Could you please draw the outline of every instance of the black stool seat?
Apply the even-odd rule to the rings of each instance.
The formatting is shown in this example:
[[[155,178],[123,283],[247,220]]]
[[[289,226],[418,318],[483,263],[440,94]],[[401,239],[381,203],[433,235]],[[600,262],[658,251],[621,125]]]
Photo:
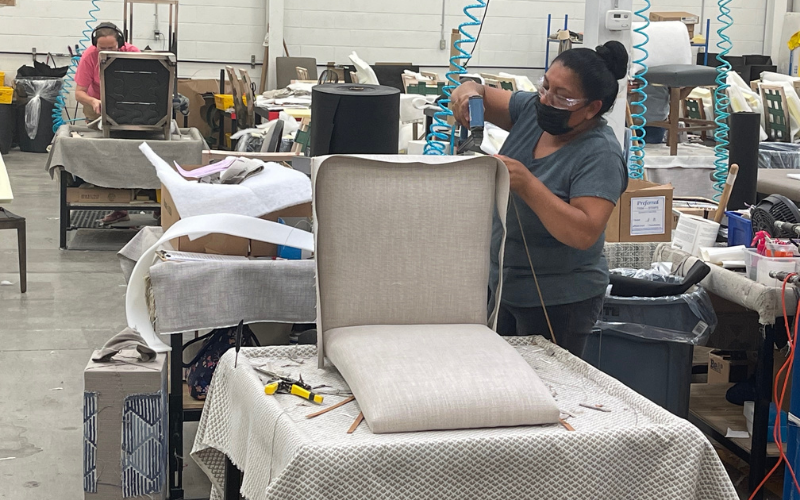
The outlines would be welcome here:
[[[660,85],[670,87],[686,87],[715,86],[718,74],[716,68],[705,66],[686,64],[672,64],[670,65],[655,66],[649,68],[645,78],[650,84]]]

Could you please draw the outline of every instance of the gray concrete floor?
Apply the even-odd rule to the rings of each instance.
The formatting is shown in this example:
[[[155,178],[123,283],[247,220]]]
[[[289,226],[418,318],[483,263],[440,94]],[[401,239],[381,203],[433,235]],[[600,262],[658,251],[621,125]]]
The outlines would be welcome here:
[[[63,251],[58,249],[58,186],[43,169],[48,155],[14,151],[3,156],[16,200],[5,208],[27,218],[28,272],[28,292],[20,294],[16,235],[14,231],[0,231],[0,281],[11,281],[13,286],[0,286],[0,499],[37,500],[45,499],[76,500],[84,498],[82,487],[82,413],[83,373],[93,349],[101,347],[107,339],[125,327],[125,285],[115,251]],[[209,484],[189,458],[184,477],[188,498],[208,498]],[[196,425],[187,425],[184,457],[188,456]]]

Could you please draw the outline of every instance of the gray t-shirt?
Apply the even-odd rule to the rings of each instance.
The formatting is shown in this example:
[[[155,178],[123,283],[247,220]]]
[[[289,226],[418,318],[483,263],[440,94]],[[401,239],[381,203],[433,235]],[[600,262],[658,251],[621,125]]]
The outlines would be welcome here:
[[[543,131],[538,125],[534,101],[535,93],[517,92],[512,95],[509,107],[511,119],[514,124],[500,153],[520,161],[552,192],[565,202],[577,197],[597,197],[616,203],[627,186],[627,174],[621,147],[609,125],[603,119],[600,125],[585,132],[557,151],[544,158],[534,160],[533,151]],[[589,250],[574,249],[556,240],[547,230],[536,215],[521,198],[514,194],[534,267],[547,306],[575,303],[603,294],[608,284],[608,269],[603,253],[605,238],[604,233]],[[509,202],[504,267],[503,303],[518,307],[534,307],[540,304],[513,205]],[[493,226],[490,285],[494,293],[498,276],[498,256],[503,227],[495,216]]]

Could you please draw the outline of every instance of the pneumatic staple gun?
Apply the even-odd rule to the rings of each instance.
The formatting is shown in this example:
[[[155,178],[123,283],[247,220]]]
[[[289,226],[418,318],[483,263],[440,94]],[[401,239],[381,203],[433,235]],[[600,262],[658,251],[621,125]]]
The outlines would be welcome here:
[[[470,96],[468,104],[469,108],[470,124],[469,128],[461,126],[461,133],[460,142],[457,149],[457,154],[461,155],[473,152],[482,153],[481,146],[484,134],[484,113],[483,98],[480,96]]]

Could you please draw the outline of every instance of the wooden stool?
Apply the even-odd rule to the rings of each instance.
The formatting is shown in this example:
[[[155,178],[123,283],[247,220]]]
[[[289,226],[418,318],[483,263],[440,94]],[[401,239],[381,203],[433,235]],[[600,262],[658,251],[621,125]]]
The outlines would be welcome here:
[[[21,293],[26,293],[27,285],[27,273],[26,264],[27,260],[26,251],[26,223],[25,218],[14,214],[0,207],[0,230],[7,229],[17,229],[19,261],[20,283]]]
[[[668,129],[668,142],[671,157],[677,155],[679,133],[683,131],[693,131],[700,132],[716,130],[716,123],[712,120],[706,120],[678,117],[682,102],[691,92],[695,87],[706,86],[716,86],[716,81],[717,74],[716,69],[704,66],[674,64],[651,67],[645,77],[649,84],[667,86],[670,90],[670,109],[667,121],[657,121],[646,124]],[[679,121],[684,121],[687,127],[679,128]]]

